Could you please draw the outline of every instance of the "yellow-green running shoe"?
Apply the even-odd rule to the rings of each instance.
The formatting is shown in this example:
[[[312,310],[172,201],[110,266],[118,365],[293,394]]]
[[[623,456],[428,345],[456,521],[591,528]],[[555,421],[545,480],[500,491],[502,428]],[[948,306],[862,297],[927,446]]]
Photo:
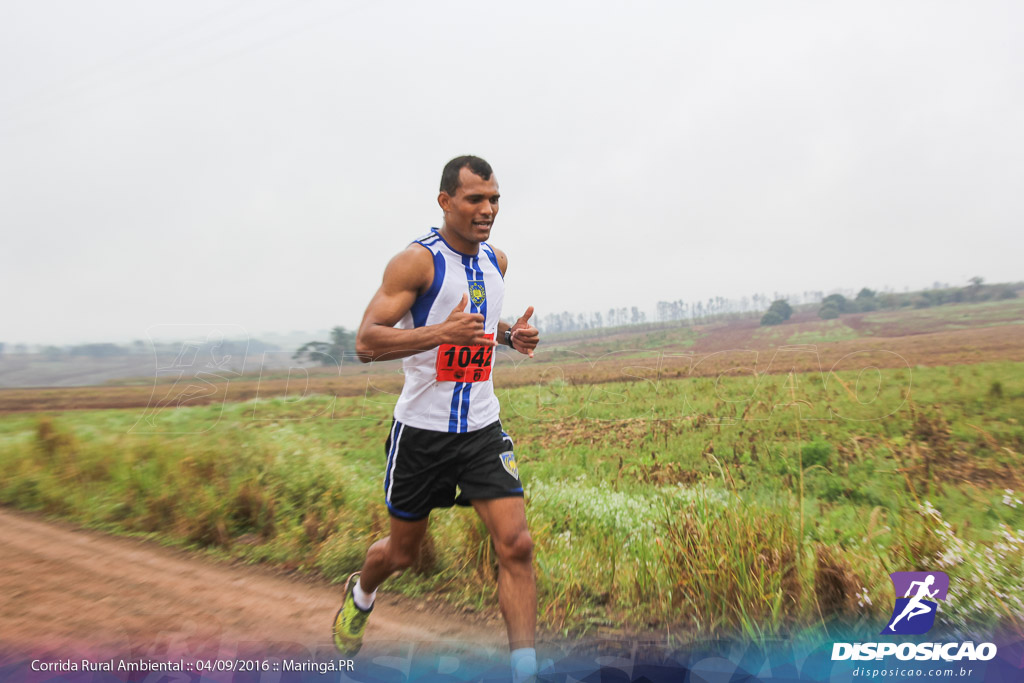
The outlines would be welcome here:
[[[360,573],[356,572],[348,577],[344,589],[344,597],[343,602],[334,619],[333,628],[334,643],[339,651],[353,657],[361,647],[367,619],[373,607],[366,611],[361,610],[355,603],[353,595],[353,590]]]

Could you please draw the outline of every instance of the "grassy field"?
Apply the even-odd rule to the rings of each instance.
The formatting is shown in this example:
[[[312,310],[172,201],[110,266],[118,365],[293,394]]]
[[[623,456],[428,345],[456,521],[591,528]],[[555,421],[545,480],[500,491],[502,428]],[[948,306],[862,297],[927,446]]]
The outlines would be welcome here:
[[[536,549],[542,625],[565,634],[604,628],[659,632],[679,641],[721,633],[759,639],[834,628],[877,634],[893,605],[890,571],[942,569],[954,578],[940,628],[966,633],[995,625],[1024,628],[1024,511],[1020,499],[1024,442],[1024,362],[995,362],[929,367],[905,363],[868,370],[853,362],[836,372],[786,372],[784,362],[773,373],[741,371],[736,358],[723,374],[694,372],[706,359],[698,359],[680,376],[640,368],[629,382],[587,383],[564,371],[533,374],[532,384],[502,388],[503,425],[515,438]],[[290,396],[147,411],[137,409],[8,414],[0,422],[0,503],[38,510],[115,532],[142,534],[170,543],[202,547],[217,554],[340,578],[357,567],[367,546],[386,531],[387,515],[382,499],[383,445],[394,397],[388,383],[383,391],[360,397]],[[496,565],[485,531],[470,511],[456,510],[436,513],[420,565],[389,585],[410,594],[437,593],[458,604],[493,607]]]
[[[647,377],[714,377],[739,371],[775,374],[797,372],[828,371],[838,363],[841,369],[852,358],[868,357],[880,368],[957,365],[1009,360],[1024,362],[1024,336],[1018,323],[1024,320],[1024,299],[944,306],[935,308],[852,314],[826,322],[810,311],[801,313],[782,325],[761,328],[756,318],[739,317],[705,324],[653,323],[631,327],[587,330],[546,337],[535,358],[525,363],[519,355],[500,348],[494,374],[496,386],[504,388],[526,387],[560,378],[572,385],[630,381],[640,366]],[[317,394],[354,398],[369,393],[400,391],[402,379],[399,362],[364,365],[350,358],[333,368],[297,368],[290,372],[268,368],[263,374],[220,377],[200,366],[166,369],[147,380],[124,380],[116,385],[49,388],[0,388],[0,414],[25,411],[121,408],[184,407]]]
[[[921,333],[1007,324],[1019,324],[1024,321],[1024,298],[967,304],[946,305],[908,311],[868,313],[861,316],[862,323],[860,326],[866,334],[894,336],[911,333]]]

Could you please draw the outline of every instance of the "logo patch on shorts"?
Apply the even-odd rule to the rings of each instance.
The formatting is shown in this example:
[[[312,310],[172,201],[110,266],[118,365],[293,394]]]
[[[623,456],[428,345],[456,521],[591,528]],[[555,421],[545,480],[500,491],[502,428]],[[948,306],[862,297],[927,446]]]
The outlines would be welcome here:
[[[480,306],[485,301],[486,295],[484,281],[480,280],[481,281],[473,281],[469,282],[469,294],[473,304]]]
[[[517,465],[513,451],[507,451],[500,454],[499,457],[503,467],[507,472],[518,480],[519,478]]]

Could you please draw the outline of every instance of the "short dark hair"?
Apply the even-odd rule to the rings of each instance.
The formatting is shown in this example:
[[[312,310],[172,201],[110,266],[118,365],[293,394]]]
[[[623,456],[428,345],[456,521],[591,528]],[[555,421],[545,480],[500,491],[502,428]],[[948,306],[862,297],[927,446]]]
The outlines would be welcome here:
[[[482,158],[470,155],[463,155],[455,158],[448,162],[443,169],[440,186],[440,191],[454,196],[459,186],[459,175],[462,168],[468,167],[471,172],[485,180],[489,180],[493,172],[491,166]]]

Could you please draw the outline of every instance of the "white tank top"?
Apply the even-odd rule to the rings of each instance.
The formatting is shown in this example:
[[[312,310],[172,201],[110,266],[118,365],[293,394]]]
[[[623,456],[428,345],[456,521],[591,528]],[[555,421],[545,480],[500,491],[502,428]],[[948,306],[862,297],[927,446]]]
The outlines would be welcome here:
[[[404,358],[404,387],[394,410],[395,420],[417,428],[452,433],[462,433],[482,428],[498,419],[499,405],[490,375],[494,358],[494,347],[459,347],[445,344],[437,348]],[[484,314],[484,334],[496,336],[504,295],[503,278],[493,249],[486,243],[481,244],[478,255],[468,255],[457,251],[447,243],[435,227],[430,233],[414,242],[430,251],[433,256],[434,276],[430,288],[418,298],[397,326],[410,329],[439,323],[447,319],[464,294],[470,294],[466,312]]]

